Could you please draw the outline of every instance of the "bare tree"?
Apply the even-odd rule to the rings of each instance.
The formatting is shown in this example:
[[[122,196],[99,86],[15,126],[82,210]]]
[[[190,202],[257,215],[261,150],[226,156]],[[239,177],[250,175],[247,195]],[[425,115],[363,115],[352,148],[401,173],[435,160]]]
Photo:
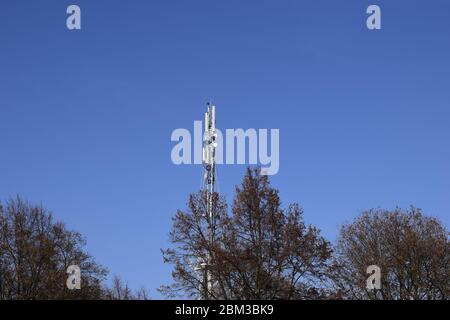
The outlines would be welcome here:
[[[302,218],[302,211],[298,205],[294,204],[282,210],[278,191],[270,186],[268,177],[260,175],[260,171],[248,169],[241,186],[236,188],[236,194],[232,208],[232,214],[228,215],[226,202],[216,194],[214,198],[215,210],[218,220],[214,244],[208,243],[206,235],[206,208],[205,197],[202,192],[190,196],[187,212],[178,211],[173,220],[173,226],[170,236],[175,248],[163,250],[164,261],[174,265],[173,277],[174,281],[173,285],[160,287],[160,291],[170,296],[179,294],[194,297],[205,297],[203,293],[205,289],[204,268],[208,268],[214,285],[208,290],[207,298],[216,299],[298,299],[319,298],[323,297],[321,282],[325,275],[331,253],[330,245],[315,227],[304,225]]]
[[[379,209],[366,211],[351,223],[346,225],[341,228],[336,250],[335,262],[331,270],[334,288],[336,289],[336,298],[361,299],[448,299],[450,291],[449,247],[448,234],[443,224],[434,218],[424,216],[421,210],[413,207],[408,210],[402,210],[398,208],[393,211],[388,211]],[[376,265],[381,268],[381,290],[366,290],[367,269],[371,265]]]
[[[134,298],[132,294],[132,292],[127,283],[124,283],[120,277],[116,276],[113,277],[111,288],[107,289],[106,296],[107,299],[114,300],[133,300]]]
[[[104,298],[108,300],[149,300],[149,296],[148,291],[144,287],[140,287],[139,289],[134,292],[118,275],[113,277],[111,287],[105,288]]]
[[[138,300],[150,300],[150,297],[148,292],[146,288],[142,286],[136,291],[135,295],[135,299]]]
[[[66,229],[63,223],[53,221],[52,215],[41,206],[33,206],[19,197],[8,201],[4,207],[0,202],[0,299],[96,299],[101,298],[103,293],[101,283],[106,274],[106,269],[95,263],[92,257],[84,251],[85,241],[79,233]],[[82,285],[80,290],[69,290],[66,286],[67,275],[66,270],[69,265],[79,265],[82,275]]]

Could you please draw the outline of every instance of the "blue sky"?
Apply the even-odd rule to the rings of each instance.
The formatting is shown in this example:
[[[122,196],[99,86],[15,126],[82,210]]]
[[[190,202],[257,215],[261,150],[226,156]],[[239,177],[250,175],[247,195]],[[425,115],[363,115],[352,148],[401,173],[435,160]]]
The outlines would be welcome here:
[[[392,208],[414,205],[439,218],[448,226],[450,207],[450,57],[450,1],[373,1],[350,0],[334,1],[236,1],[117,1],[26,1],[4,1],[0,7],[0,200],[19,194],[33,202],[42,202],[56,217],[87,237],[89,252],[113,274],[118,274],[133,287],[146,286],[154,299],[161,297],[154,289],[170,282],[171,267],[163,264],[159,249],[167,247],[171,218],[178,208],[183,209],[189,193],[197,191],[201,185],[202,166],[173,166],[170,157],[170,133],[177,128],[193,129],[193,120],[202,120],[206,101],[212,99],[217,106],[218,128],[280,128],[280,172],[271,178],[273,185],[280,189],[283,203],[299,202],[305,211],[305,221],[319,227],[327,238],[334,242],[338,225],[349,221],[362,210],[374,207]],[[230,200],[245,171],[245,166],[219,166],[219,190]],[[370,31],[365,27],[366,9],[371,4],[379,4],[382,10],[382,31]],[[82,12],[82,31],[66,30],[66,7],[71,4],[80,5]]]

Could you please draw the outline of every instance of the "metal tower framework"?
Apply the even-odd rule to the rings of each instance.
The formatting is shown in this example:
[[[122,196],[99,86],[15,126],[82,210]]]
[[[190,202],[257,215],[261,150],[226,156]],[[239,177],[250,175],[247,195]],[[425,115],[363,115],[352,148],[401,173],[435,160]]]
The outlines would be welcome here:
[[[216,154],[217,142],[215,107],[211,102],[209,102],[207,111],[205,114],[205,136],[203,150],[204,182],[204,188],[206,199],[207,231],[206,233],[209,243],[211,249],[214,244],[216,224],[216,219],[213,196],[214,197],[216,182]],[[209,267],[211,264],[211,258],[210,251],[208,251],[206,260],[203,264],[203,293],[203,299],[209,299],[213,288],[213,281]]]

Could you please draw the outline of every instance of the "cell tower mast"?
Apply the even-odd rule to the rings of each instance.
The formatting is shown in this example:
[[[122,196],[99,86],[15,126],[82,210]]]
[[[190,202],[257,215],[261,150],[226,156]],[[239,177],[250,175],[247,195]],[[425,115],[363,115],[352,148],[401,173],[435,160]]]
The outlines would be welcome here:
[[[216,218],[213,200],[215,191],[216,177],[216,152],[217,142],[215,107],[211,102],[209,102],[207,111],[205,114],[205,137],[203,149],[204,182],[205,195],[206,197],[207,231],[206,233],[209,243],[211,249],[214,244],[216,223]],[[206,261],[204,263],[204,280],[203,278],[204,299],[209,299],[210,293],[212,292],[213,282],[209,268],[212,258],[209,250],[208,249]]]

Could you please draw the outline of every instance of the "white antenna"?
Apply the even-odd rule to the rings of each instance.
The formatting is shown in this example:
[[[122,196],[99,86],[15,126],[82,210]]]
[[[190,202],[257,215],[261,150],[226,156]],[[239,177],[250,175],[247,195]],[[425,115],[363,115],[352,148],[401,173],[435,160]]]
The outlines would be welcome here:
[[[215,192],[216,174],[215,161],[216,149],[217,145],[216,138],[217,138],[216,127],[215,106],[210,102],[207,103],[208,108],[205,114],[205,138],[203,150],[204,180],[204,187],[206,196],[207,232],[206,232],[209,243],[211,249],[213,245],[215,237],[216,219],[213,201],[213,196]],[[211,261],[210,249],[208,250],[207,257],[207,261],[203,264],[204,268],[204,282],[203,287],[204,291],[203,296],[204,299],[209,299],[209,293],[211,292],[213,280],[209,268]]]

